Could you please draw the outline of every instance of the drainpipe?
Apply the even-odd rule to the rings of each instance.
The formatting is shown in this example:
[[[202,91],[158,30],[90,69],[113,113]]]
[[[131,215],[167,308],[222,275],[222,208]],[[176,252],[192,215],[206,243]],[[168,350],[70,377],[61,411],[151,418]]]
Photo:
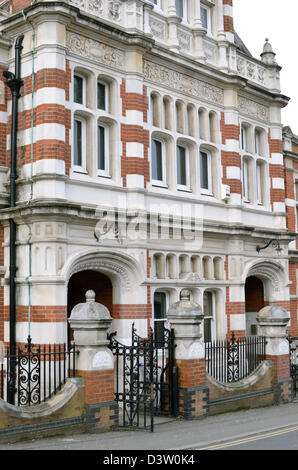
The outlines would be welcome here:
[[[6,84],[10,89],[12,97],[12,113],[11,136],[11,155],[10,178],[10,208],[14,208],[16,204],[16,186],[17,150],[17,138],[18,116],[18,100],[20,96],[20,89],[24,82],[20,78],[21,59],[22,43],[25,35],[21,35],[17,37],[15,44],[15,74],[4,70],[3,75],[7,80]],[[16,360],[15,356],[16,352],[16,291],[15,287],[16,265],[16,224],[11,216],[10,223],[10,265],[9,269],[10,275],[10,307],[9,311],[10,325],[10,358],[9,369],[8,392],[8,403],[14,404],[15,387],[16,377]]]

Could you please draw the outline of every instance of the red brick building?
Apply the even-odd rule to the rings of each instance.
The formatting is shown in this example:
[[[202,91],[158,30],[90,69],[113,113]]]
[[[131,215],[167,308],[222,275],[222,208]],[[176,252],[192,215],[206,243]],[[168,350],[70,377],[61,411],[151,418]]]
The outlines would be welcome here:
[[[1,268],[0,341],[9,344],[9,221],[12,216],[17,225],[16,338],[18,343],[25,343],[29,330],[35,344],[63,343],[71,337],[66,321],[74,305],[84,300],[85,290],[94,289],[97,301],[109,307],[119,339],[129,342],[132,321],[140,334],[145,337],[150,324],[157,330],[164,321],[169,306],[179,299],[180,290],[187,287],[204,309],[204,339],[224,338],[234,331],[239,335],[256,334],[256,313],[265,305],[276,303],[291,312],[290,333],[298,334],[297,314],[296,217],[295,175],[298,144],[295,137],[284,131],[285,151],[283,155],[283,128],[280,111],[289,101],[280,91],[280,68],[268,40],[259,59],[253,57],[234,30],[232,0],[79,0],[36,2],[11,0],[1,3],[0,69],[14,71],[14,43],[17,35],[24,34],[21,68],[22,87],[19,102],[17,154],[17,204],[13,210],[8,208],[11,129],[11,96],[3,77],[0,83],[0,168]],[[271,240],[277,240],[282,251],[276,251],[274,243],[260,251]]]

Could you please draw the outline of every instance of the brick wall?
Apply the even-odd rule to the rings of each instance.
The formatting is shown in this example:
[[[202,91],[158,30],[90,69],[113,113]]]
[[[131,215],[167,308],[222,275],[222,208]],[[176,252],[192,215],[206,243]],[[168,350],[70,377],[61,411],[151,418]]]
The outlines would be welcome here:
[[[229,15],[224,13],[224,31],[227,32],[234,33],[234,29],[233,16],[231,16],[232,13],[230,14]],[[224,9],[226,5],[227,6],[231,7],[230,11],[232,12],[233,2],[233,0],[223,0],[223,3]]]
[[[150,179],[149,150],[150,143],[149,140],[149,132],[140,125],[130,124],[121,124],[121,137],[123,153],[121,159],[121,174],[124,186],[127,184],[127,175],[140,175],[144,177],[144,188]],[[121,84],[120,91],[122,106],[122,115],[127,116],[127,111],[135,111],[141,113],[143,117],[143,122],[147,124],[148,105],[147,87],[143,85],[143,94],[140,94],[126,91],[126,81],[123,79]],[[135,143],[143,145],[143,153],[142,157],[128,154],[127,149],[127,143]]]

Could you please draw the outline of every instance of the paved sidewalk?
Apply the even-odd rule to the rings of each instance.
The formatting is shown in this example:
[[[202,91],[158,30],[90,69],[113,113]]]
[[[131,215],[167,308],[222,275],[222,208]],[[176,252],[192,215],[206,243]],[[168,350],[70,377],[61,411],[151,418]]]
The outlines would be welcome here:
[[[0,444],[0,450],[77,450],[166,450],[197,449],[215,443],[276,429],[298,424],[298,402],[293,403],[279,406],[262,408],[223,414],[206,418],[202,420],[190,421],[181,420],[160,423],[156,425],[154,434],[143,430],[109,432],[95,435],[85,434],[29,441],[13,444]]]

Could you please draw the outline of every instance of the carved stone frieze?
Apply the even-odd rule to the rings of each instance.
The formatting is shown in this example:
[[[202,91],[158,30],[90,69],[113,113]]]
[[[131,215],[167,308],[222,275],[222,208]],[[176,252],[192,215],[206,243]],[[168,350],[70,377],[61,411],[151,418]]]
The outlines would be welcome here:
[[[150,17],[149,21],[149,25],[154,38],[158,40],[159,39],[163,41],[165,40],[166,32],[166,25],[164,22],[160,21],[153,17]]]
[[[125,55],[123,51],[93,40],[71,32],[67,32],[67,39],[66,43],[69,50],[74,53],[108,65],[122,67],[124,64]]]
[[[237,57],[237,72],[242,76],[250,80],[258,83],[265,86],[266,84],[266,69],[260,65],[257,64],[238,56]]]
[[[124,6],[123,0],[113,0],[107,1],[109,0],[69,0],[69,2],[75,6],[93,14],[99,15],[103,18],[116,22],[120,22],[123,18]]]
[[[239,96],[238,103],[239,107],[239,111],[243,113],[262,120],[264,121],[268,121],[269,119],[269,108],[261,104],[241,96]]]
[[[191,44],[192,36],[183,31],[178,29],[177,34],[178,43],[179,43],[181,49],[190,52],[191,50]]]
[[[114,21],[118,21],[120,20],[121,12],[121,3],[118,1],[111,1],[109,2],[108,11],[109,17]]]
[[[88,6],[90,11],[95,13],[102,14],[103,12],[103,0],[89,0],[88,2]],[[75,0],[71,0],[73,1]]]
[[[207,59],[208,60],[212,62],[215,62],[216,60],[216,49],[217,49],[215,45],[210,43],[206,41],[204,41],[203,44],[204,52]]]
[[[143,71],[146,78],[151,81],[162,84],[178,91],[189,94],[195,97],[203,98],[211,102],[219,104],[223,104],[224,100],[223,90],[220,88],[184,74],[152,62],[145,60],[143,66]]]

